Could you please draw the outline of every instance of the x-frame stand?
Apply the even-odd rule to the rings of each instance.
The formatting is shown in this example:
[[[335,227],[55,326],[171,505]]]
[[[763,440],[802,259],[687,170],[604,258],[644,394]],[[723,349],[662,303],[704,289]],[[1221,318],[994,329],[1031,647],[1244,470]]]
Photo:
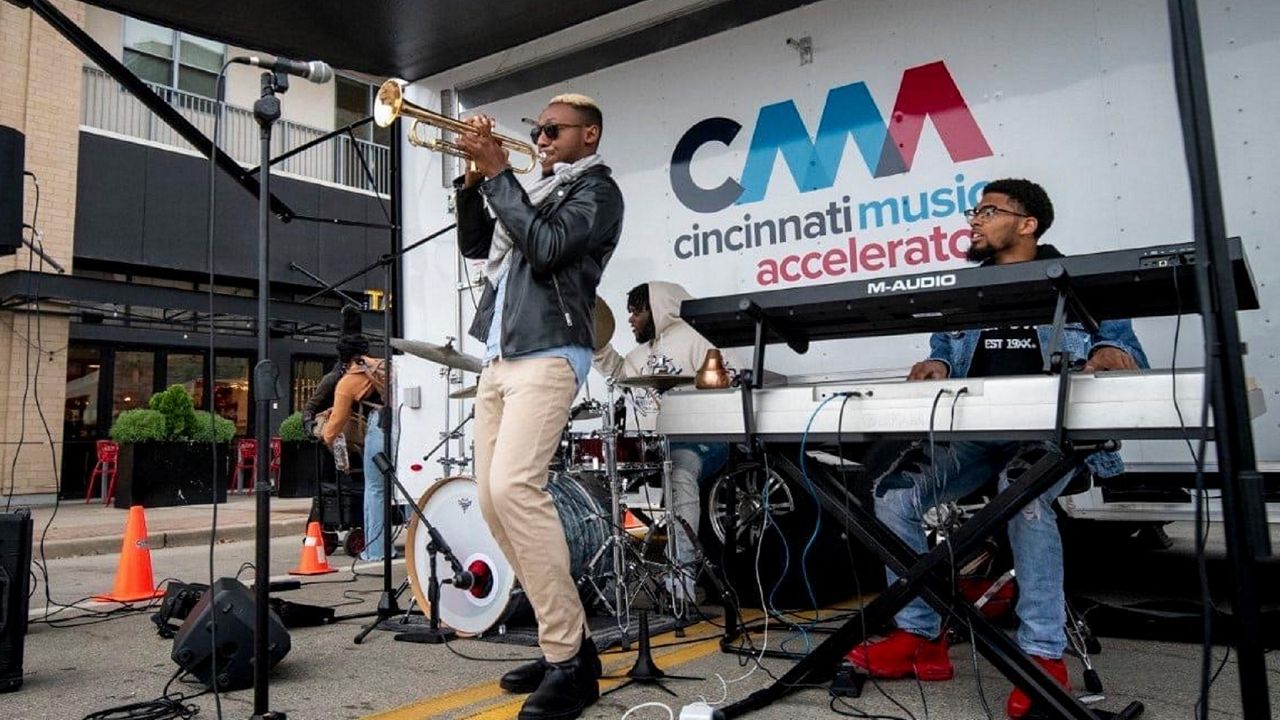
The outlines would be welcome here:
[[[773,684],[722,710],[725,718],[734,718],[764,707],[795,689],[829,680],[843,656],[866,637],[866,629],[885,622],[917,595],[946,617],[972,628],[978,650],[1007,678],[1029,694],[1035,710],[1074,720],[1096,720],[1113,717],[1125,720],[1138,717],[1145,708],[1135,701],[1118,714],[1090,710],[1064,690],[1018,647],[1015,641],[998,629],[966,601],[953,602],[950,575],[951,564],[961,565],[980,548],[985,539],[1064,477],[1082,465],[1088,455],[1098,449],[1115,449],[1113,441],[1096,445],[1073,444],[1065,435],[1071,373],[1061,346],[1064,326],[1069,315],[1095,333],[1098,325],[1075,296],[1065,269],[1056,262],[1046,270],[1047,279],[1058,292],[1046,369],[1058,374],[1058,403],[1051,449],[953,534],[948,543],[919,555],[888,529],[843,486],[834,491],[817,482],[813,485],[822,508],[840,520],[846,529],[899,576],[897,581],[852,617]],[[762,372],[765,337],[768,331],[786,340],[798,353],[808,346],[806,339],[786,330],[751,300],[743,300],[740,309],[756,326],[753,375],[743,385],[743,408],[748,447],[752,453],[763,451],[755,434],[753,407],[750,394]],[[782,457],[773,460],[798,475],[799,471]],[[725,537],[736,535],[731,524]],[[730,631],[726,622],[726,641]]]

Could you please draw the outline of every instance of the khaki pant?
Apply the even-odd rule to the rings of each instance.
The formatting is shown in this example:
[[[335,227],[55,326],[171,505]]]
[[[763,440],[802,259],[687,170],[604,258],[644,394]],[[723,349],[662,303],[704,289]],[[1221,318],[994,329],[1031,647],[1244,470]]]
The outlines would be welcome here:
[[[559,442],[577,386],[576,377],[568,362],[560,357],[493,361],[481,374],[476,398],[475,453],[479,498],[482,514],[502,551],[510,561],[537,617],[540,648],[548,662],[564,662],[576,655],[586,627],[585,613],[570,571],[570,557],[565,535],[551,496],[546,490],[549,465]]]

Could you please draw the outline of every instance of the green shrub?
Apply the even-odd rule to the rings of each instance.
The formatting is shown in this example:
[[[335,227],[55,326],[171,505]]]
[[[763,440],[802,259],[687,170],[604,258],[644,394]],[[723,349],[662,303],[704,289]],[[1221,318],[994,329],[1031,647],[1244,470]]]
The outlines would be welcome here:
[[[211,438],[210,429],[210,413],[206,411],[194,411],[194,424],[190,439],[195,442],[210,442]],[[235,434],[235,423],[228,419],[214,415],[214,421],[213,438],[219,443],[226,443],[231,441]]]
[[[122,412],[113,423],[109,433],[113,441],[124,443],[130,443],[166,440],[168,436],[165,417],[161,412],[149,409],[135,409]]]
[[[193,401],[191,397],[183,386],[175,384],[163,391],[152,396],[149,401],[149,408],[163,414],[165,421],[166,439],[175,440],[190,439],[194,437],[196,418]]]
[[[286,418],[280,425],[278,433],[282,441],[304,441],[309,439],[304,430],[301,412],[295,412]]]

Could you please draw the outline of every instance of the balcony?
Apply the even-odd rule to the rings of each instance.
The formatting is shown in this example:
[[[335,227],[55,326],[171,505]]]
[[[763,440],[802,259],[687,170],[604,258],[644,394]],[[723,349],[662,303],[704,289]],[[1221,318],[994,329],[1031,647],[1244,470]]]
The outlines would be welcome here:
[[[273,166],[275,170],[310,179],[381,194],[387,194],[391,182],[389,149],[381,144],[340,135]],[[195,152],[193,147],[102,70],[87,66],[83,68],[82,126]],[[220,145],[224,151],[246,168],[257,166],[259,158],[259,131],[250,109],[226,105]],[[207,136],[213,137],[215,102],[209,98],[147,82],[149,87]],[[281,119],[274,127],[272,154],[277,155],[324,135],[327,131]],[[361,161],[361,153],[368,168]]]

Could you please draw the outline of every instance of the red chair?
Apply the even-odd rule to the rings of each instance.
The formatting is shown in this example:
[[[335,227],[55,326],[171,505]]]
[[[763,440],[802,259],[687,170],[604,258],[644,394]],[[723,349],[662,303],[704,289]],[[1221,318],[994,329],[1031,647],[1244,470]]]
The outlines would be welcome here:
[[[272,437],[270,443],[271,453],[271,457],[269,469],[269,476],[274,486],[278,486],[280,475],[281,463],[282,441],[280,437]]]
[[[236,492],[241,493],[251,491],[256,484],[256,469],[257,447],[256,440],[252,438],[242,438],[237,442],[236,461],[228,487],[228,492]],[[243,480],[243,474],[246,470],[249,474],[249,488],[245,488]]]
[[[86,505],[90,502],[100,476],[106,484],[107,490],[104,505],[110,505],[113,499],[116,486],[118,465],[119,447],[116,442],[109,440],[97,440],[96,445],[97,460],[91,475],[85,497]]]

